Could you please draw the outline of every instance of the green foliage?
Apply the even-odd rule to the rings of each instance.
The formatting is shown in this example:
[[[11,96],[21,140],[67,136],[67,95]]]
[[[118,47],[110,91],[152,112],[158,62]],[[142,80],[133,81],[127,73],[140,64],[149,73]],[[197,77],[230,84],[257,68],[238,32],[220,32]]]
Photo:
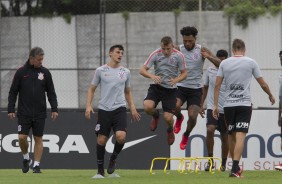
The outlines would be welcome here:
[[[269,12],[270,12],[272,16],[276,16],[279,12],[282,12],[282,5],[278,6],[270,6],[269,8]]]
[[[122,16],[126,21],[129,20],[129,15],[130,17],[129,12],[130,11],[124,11],[120,13],[122,14]]]
[[[232,0],[234,1],[230,1],[229,6],[224,9],[224,14],[228,16],[233,17],[235,20],[235,24],[238,25],[242,26],[242,28],[246,28],[248,25],[248,21],[250,18],[255,19],[259,16],[263,15],[268,12],[273,16],[277,15],[280,12],[282,12],[282,6],[277,5],[272,1],[271,0],[266,3],[263,1],[256,1],[256,3],[253,2],[255,1],[250,0],[246,0],[242,1],[238,0]]]
[[[183,10],[180,8],[178,9],[174,9],[172,10],[175,16],[178,17]]]
[[[71,22],[71,17],[72,17],[70,13],[64,13],[66,14],[62,14],[62,16],[66,22],[70,24]]]

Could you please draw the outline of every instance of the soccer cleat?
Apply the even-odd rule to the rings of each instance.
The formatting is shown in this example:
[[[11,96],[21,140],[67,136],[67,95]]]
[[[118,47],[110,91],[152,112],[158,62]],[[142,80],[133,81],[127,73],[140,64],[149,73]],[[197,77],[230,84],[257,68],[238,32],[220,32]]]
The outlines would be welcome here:
[[[167,140],[169,145],[172,145],[174,143],[175,139],[175,138],[172,128],[168,128],[167,133]]]
[[[205,168],[205,171],[210,171],[210,165],[211,167],[210,162],[208,162]],[[214,169],[215,168],[213,164],[212,165],[211,169]]]
[[[181,129],[181,125],[184,119],[184,117],[181,113],[181,119],[176,119],[176,121],[174,127],[174,133],[177,134],[179,133]]]
[[[235,173],[236,172],[231,171],[230,176],[230,177],[243,178],[242,174],[243,170],[241,168],[239,171]]]
[[[155,131],[157,128],[159,121],[159,111],[156,111],[156,115],[154,115],[151,121],[150,125],[150,129],[151,131]]]
[[[91,178],[95,179],[103,179],[104,178],[104,174],[97,173],[96,175]]]
[[[33,173],[41,173],[40,167],[38,165],[34,167],[33,168]]]
[[[183,150],[184,150],[188,142],[188,140],[189,136],[185,136],[183,133],[182,138],[182,139],[180,143],[180,149]]]
[[[282,164],[275,166],[275,170],[282,171]]]
[[[116,165],[116,161],[115,160],[111,160],[110,158],[109,164],[107,169],[107,173],[110,174],[114,173]]]
[[[27,173],[28,172],[30,168],[29,168],[32,163],[32,161],[30,158],[29,160],[25,159],[24,158],[23,163],[22,172],[25,173]]]
[[[227,169],[226,168],[225,166],[221,166],[220,171],[223,172]]]

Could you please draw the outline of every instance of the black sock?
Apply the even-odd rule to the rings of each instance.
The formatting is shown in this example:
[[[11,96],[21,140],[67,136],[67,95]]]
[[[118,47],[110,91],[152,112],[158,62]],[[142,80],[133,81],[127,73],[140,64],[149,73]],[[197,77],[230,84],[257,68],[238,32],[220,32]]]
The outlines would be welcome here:
[[[239,171],[240,169],[239,165],[239,161],[237,160],[233,160],[233,163],[231,171],[235,173]],[[238,168],[239,168],[239,169],[238,170]]]
[[[184,133],[184,136],[188,137],[190,134],[190,133],[187,129]]]
[[[181,120],[182,118],[182,114],[180,113],[174,115],[176,116],[178,120]]]
[[[173,127],[171,126],[170,125],[167,129],[167,133],[169,133],[173,131]]]
[[[96,153],[97,151],[97,158],[98,172],[100,172],[98,171],[104,172],[104,160],[105,150],[105,146],[104,146],[97,144],[96,149],[97,147]]]
[[[213,157],[213,153],[208,153],[208,157]],[[213,164],[213,159],[211,159],[211,160]]]
[[[111,160],[115,160],[116,159],[118,155],[121,151],[124,145],[124,143],[121,144],[116,141],[114,148],[113,153],[111,156]]]
[[[156,109],[153,115],[152,114],[153,118],[159,118],[159,111],[157,110]]]
[[[222,158],[222,166],[224,166],[225,168],[226,164],[227,158]]]

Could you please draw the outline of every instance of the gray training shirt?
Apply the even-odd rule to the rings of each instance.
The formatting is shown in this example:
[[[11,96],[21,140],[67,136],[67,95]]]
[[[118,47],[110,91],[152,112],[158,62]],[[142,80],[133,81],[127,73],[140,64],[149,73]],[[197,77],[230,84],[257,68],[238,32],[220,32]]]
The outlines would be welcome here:
[[[189,88],[196,89],[202,88],[202,82],[203,70],[204,60],[201,53],[201,45],[197,44],[195,46],[191,51],[189,51],[185,48],[184,44],[183,44],[179,46],[180,50],[180,52],[184,55],[184,59],[186,63],[187,68],[187,73],[188,75],[186,79],[176,84],[178,86]]]
[[[130,72],[128,69],[121,66],[117,68],[113,68],[105,64],[105,65],[98,67],[95,72],[94,77],[91,83],[92,85],[97,86],[100,84],[101,90],[101,94],[99,102],[98,108],[107,111],[111,111],[116,109],[120,107],[126,107],[126,102],[124,93],[125,89],[130,87],[130,76],[131,78]]]
[[[218,70],[216,67],[212,66],[210,67],[208,67],[205,77],[204,84],[204,86],[208,86],[207,101],[207,109],[213,110],[214,106],[214,91],[216,79],[216,77]],[[220,90],[218,101],[218,107],[219,113],[224,113],[223,108],[225,97],[225,85],[226,84],[222,83]]]
[[[217,75],[218,76],[224,77],[225,84],[226,88],[225,99],[224,107],[243,106],[251,106],[251,97],[250,88],[252,77],[253,75],[256,79],[262,77],[261,72],[258,65],[255,60],[245,56],[234,56],[226,59],[221,62]]]
[[[167,57],[162,53],[162,49],[160,48],[150,54],[149,58],[147,60],[144,64],[145,66],[149,68],[153,66],[154,64],[155,75],[160,76],[161,78],[161,86],[167,88],[176,88],[176,86],[171,86],[169,82],[170,78],[176,78],[178,75],[180,70],[182,70],[186,69],[186,65],[184,61],[184,57],[182,53],[175,49],[173,49],[173,53],[168,57]]]

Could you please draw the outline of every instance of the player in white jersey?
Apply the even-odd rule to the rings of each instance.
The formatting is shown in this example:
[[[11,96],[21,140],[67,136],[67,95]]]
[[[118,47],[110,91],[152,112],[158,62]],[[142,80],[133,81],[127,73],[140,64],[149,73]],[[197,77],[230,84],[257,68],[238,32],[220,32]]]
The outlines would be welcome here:
[[[224,111],[225,119],[228,129],[229,152],[233,161],[230,177],[234,177],[241,178],[242,170],[239,166],[239,162],[243,151],[245,138],[249,128],[251,117],[252,112],[252,108],[250,88],[252,76],[254,76],[257,81],[266,94],[267,93],[270,101],[272,105],[275,103],[275,99],[272,94],[267,83],[264,80],[262,76],[258,65],[256,61],[244,55],[245,55],[245,43],[240,39],[234,39],[232,46],[232,51],[234,56],[222,61],[217,74],[215,87],[214,94],[214,106],[213,115],[217,120],[219,113],[218,101],[220,89],[223,79],[226,87],[225,94]]]
[[[92,107],[92,102],[96,88],[100,85],[101,89],[101,93],[98,108],[98,116],[97,123],[95,129],[97,136],[97,144],[96,148],[97,156],[98,173],[93,177],[98,178],[104,178],[104,164],[105,146],[112,128],[116,137],[116,141],[113,152],[110,158],[107,173],[111,174],[115,171],[115,167],[116,159],[118,155],[121,151],[125,143],[127,129],[126,100],[128,103],[133,120],[138,121],[140,120],[140,114],[136,110],[133,100],[132,94],[130,88],[130,71],[122,66],[120,64],[122,57],[123,57],[124,49],[122,45],[113,45],[109,51],[110,61],[106,64],[96,69],[93,79],[89,88],[87,97],[85,117],[90,120],[90,114],[95,112]]]
[[[282,108],[282,74],[280,74],[279,79],[279,103],[278,118],[278,125],[281,129],[281,144],[280,146],[282,151],[282,128],[281,124],[282,120],[281,116]],[[275,166],[275,169],[281,171],[282,171],[282,164],[278,164],[280,165]],[[279,53],[280,63],[282,67],[282,51],[280,51]]]
[[[164,119],[168,126],[167,132],[168,140],[167,140],[169,145],[172,145],[175,139],[173,131],[173,115],[175,110],[176,98],[176,83],[177,83],[183,80],[187,77],[186,65],[184,61],[184,57],[182,53],[177,50],[173,48],[173,42],[171,38],[167,36],[162,38],[160,45],[162,47],[151,53],[149,57],[144,64],[140,69],[140,74],[145,77],[152,79],[153,83],[149,86],[148,92],[144,100],[144,111],[153,117],[150,126],[151,131],[155,131],[156,128],[159,121],[159,112],[156,108],[159,102],[162,102],[163,114]],[[154,65],[154,75],[148,71]]]
[[[219,99],[219,117],[217,121],[212,115],[213,108],[214,102],[214,90],[216,77],[218,69],[218,67],[212,66],[210,66],[207,70],[205,77],[201,105],[201,107],[200,114],[203,118],[205,114],[205,111],[203,107],[204,102],[207,96],[207,110],[206,121],[207,119],[206,126],[207,128],[206,143],[209,157],[213,157],[214,141],[214,134],[216,129],[220,132],[222,147],[221,145],[222,160],[221,171],[225,171],[227,158],[228,154],[228,142],[227,127],[225,123],[223,108],[225,97],[224,98],[225,89],[225,85],[223,84],[221,85]],[[228,53],[227,51],[222,49],[223,50],[218,50],[216,55],[221,61],[227,58],[228,57]],[[209,161],[207,165],[206,164],[205,171],[209,171],[210,167],[214,168],[213,160],[212,159],[212,164],[211,166]]]
[[[200,110],[200,105],[202,93],[202,83],[203,67],[205,59],[206,58],[211,61],[214,65],[219,66],[220,60],[211,53],[207,48],[202,48],[200,44],[196,44],[196,39],[198,31],[195,27],[191,27],[187,26],[182,28],[180,32],[183,38],[183,44],[179,46],[180,52],[184,54],[185,60],[187,67],[187,71],[188,75],[186,79],[178,83],[177,84],[177,97],[176,110],[175,114],[177,118],[174,128],[174,133],[179,133],[183,119],[185,119],[181,113],[181,107],[186,101],[187,105],[188,117],[187,126],[186,130],[182,136],[182,139],[180,145],[180,149],[184,150],[188,142],[188,138],[191,132],[195,126],[198,114]]]

